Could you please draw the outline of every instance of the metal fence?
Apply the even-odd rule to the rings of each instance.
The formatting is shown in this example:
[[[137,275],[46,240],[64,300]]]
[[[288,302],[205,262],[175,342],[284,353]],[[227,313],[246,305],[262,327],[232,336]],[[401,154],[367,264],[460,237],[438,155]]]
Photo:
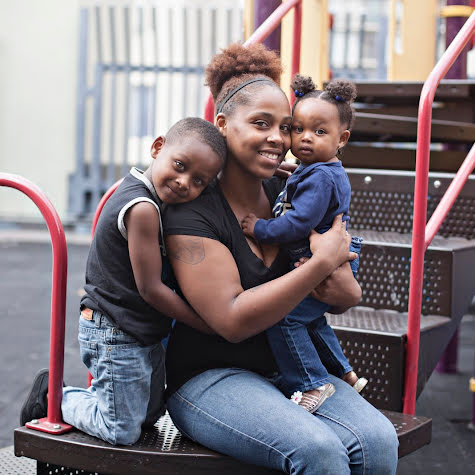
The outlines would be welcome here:
[[[242,39],[242,2],[234,0],[184,0],[164,1],[158,2],[133,2],[127,5],[114,2],[85,6],[80,10],[79,39],[78,90],[76,119],[76,136],[77,140],[75,169],[69,178],[69,214],[72,219],[90,218],[100,198],[110,185],[127,173],[131,166],[147,167],[150,159],[149,149],[154,137],[166,132],[173,123],[186,116],[202,116],[206,94],[204,83],[204,67],[219,48]]]

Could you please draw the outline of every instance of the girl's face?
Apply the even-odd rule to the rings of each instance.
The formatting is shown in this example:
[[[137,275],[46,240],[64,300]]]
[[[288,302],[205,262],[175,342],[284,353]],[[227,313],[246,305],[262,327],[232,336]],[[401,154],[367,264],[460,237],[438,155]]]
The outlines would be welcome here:
[[[258,90],[252,104],[238,105],[231,115],[217,114],[216,124],[222,135],[226,138],[228,151],[228,160],[234,160],[251,175],[261,178],[267,178],[273,175],[290,147],[291,115],[288,101],[284,93],[279,88],[268,85]]]
[[[292,123],[292,131],[291,135],[292,141],[291,149],[294,156],[300,160],[303,164],[310,164],[318,162],[322,162],[337,161],[337,151],[345,145],[349,139],[350,133],[346,128],[341,125],[337,107],[329,102],[315,98],[310,98],[302,101],[295,107]]]

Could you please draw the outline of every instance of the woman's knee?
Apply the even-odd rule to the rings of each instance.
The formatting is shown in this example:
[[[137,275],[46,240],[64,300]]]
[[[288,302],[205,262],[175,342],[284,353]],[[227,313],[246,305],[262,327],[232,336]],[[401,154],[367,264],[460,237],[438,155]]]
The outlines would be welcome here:
[[[366,451],[369,455],[366,460],[368,473],[374,473],[379,475],[394,474],[396,471],[398,456],[398,447],[399,443],[397,435],[393,425],[388,419],[383,416],[373,426],[371,430],[365,435],[365,439],[367,446]]]

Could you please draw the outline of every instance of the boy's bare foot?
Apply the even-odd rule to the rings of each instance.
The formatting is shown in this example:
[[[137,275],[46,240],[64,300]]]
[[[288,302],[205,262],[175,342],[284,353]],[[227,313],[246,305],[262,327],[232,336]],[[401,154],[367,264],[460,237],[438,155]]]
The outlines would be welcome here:
[[[351,371],[343,375],[342,379],[355,389],[358,393],[362,391],[365,386],[367,385],[368,381],[366,378],[358,378],[358,377],[354,371]]]
[[[291,400],[299,405],[309,412],[312,413],[316,412],[323,402],[334,394],[335,388],[333,384],[327,382],[327,384],[303,393],[299,391],[295,392],[291,397]]]

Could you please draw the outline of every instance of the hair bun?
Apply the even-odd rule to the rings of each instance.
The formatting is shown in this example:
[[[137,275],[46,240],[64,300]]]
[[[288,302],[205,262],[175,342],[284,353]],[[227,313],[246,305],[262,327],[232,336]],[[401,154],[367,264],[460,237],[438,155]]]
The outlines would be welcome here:
[[[296,74],[291,83],[291,87],[296,97],[301,97],[310,92],[311,92],[317,89],[311,77],[307,76],[303,76],[299,74]]]
[[[357,95],[357,90],[356,86],[352,81],[341,79],[336,79],[329,82],[325,88],[325,92],[339,102],[345,102],[350,104],[356,99]]]

